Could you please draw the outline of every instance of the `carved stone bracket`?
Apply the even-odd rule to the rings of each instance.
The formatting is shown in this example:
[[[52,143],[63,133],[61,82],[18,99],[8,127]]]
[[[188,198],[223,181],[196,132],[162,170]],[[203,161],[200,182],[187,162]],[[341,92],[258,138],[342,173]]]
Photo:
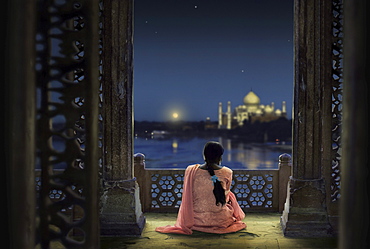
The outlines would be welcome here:
[[[108,190],[116,188],[127,190],[129,190],[127,191],[134,189],[136,184],[136,177],[132,178],[134,179],[127,180],[109,181],[104,181],[103,184],[104,192],[106,191],[110,191]]]

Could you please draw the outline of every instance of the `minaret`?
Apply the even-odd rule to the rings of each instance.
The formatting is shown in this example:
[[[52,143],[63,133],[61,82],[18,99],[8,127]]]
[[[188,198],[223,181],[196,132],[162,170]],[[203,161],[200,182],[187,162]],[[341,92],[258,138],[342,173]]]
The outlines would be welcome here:
[[[232,102],[228,101],[227,110],[227,114],[226,112],[227,116],[227,127],[225,128],[230,129],[231,129],[231,103]]]
[[[282,116],[286,117],[287,114],[286,109],[286,102],[284,101],[282,101]]]
[[[221,129],[222,125],[222,114],[223,116],[222,109],[222,104],[223,103],[219,102],[218,113],[218,128]]]

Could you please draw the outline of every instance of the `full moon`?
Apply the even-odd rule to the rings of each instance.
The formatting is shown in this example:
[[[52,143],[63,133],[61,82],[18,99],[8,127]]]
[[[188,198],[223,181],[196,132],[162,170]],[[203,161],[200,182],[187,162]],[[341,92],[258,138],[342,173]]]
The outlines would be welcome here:
[[[175,120],[176,119],[179,117],[179,114],[175,112],[175,113],[172,114],[172,116]]]

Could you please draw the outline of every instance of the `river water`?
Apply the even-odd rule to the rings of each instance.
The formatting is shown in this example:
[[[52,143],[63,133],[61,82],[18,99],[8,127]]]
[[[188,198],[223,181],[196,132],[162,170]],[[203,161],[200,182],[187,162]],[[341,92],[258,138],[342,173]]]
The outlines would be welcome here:
[[[238,139],[218,137],[207,138],[193,137],[186,138],[182,137],[153,137],[147,138],[139,137],[135,137],[134,142],[134,153],[141,153],[145,155],[146,168],[177,169],[184,169],[189,165],[197,163],[204,163],[202,152],[205,143],[212,140],[220,142],[225,149],[221,164],[232,169],[278,169],[278,159],[281,154],[286,153],[291,154],[291,145],[279,142],[262,144],[260,143],[246,143]]]

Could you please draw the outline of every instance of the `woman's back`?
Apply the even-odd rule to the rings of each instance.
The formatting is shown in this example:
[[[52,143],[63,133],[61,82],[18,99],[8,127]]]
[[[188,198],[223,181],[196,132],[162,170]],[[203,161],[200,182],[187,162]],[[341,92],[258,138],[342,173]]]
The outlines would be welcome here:
[[[246,228],[246,224],[241,221],[245,215],[238,203],[234,194],[230,190],[232,179],[232,170],[226,167],[219,166],[224,151],[221,145],[217,142],[210,141],[205,146],[203,152],[206,164],[201,165],[197,164],[188,166],[185,171],[183,188],[182,201],[180,206],[176,223],[174,226],[157,227],[156,231],[164,233],[170,233],[191,234],[193,229],[194,230],[210,233],[226,233],[235,232],[240,230]]]
[[[213,194],[213,182],[210,175],[207,170],[198,169],[195,175],[194,179],[193,192],[194,224],[195,226],[210,227],[227,227],[231,225],[236,220],[233,216],[233,208],[228,204],[222,205],[220,204],[216,205],[216,200]],[[229,192],[232,179],[232,171],[226,167],[214,171],[219,180],[225,190],[226,197]],[[229,201],[227,197],[226,201],[227,202]]]
[[[210,175],[207,170],[203,170],[199,168],[196,173],[194,179],[193,191],[194,207],[194,211],[198,212],[202,211],[217,212],[222,206],[221,204],[217,205],[215,204],[216,202],[215,196],[213,194],[214,184],[212,180]],[[232,177],[232,170],[226,167],[222,168],[214,171],[219,180],[220,180],[221,184],[226,191],[225,194],[229,193]]]

